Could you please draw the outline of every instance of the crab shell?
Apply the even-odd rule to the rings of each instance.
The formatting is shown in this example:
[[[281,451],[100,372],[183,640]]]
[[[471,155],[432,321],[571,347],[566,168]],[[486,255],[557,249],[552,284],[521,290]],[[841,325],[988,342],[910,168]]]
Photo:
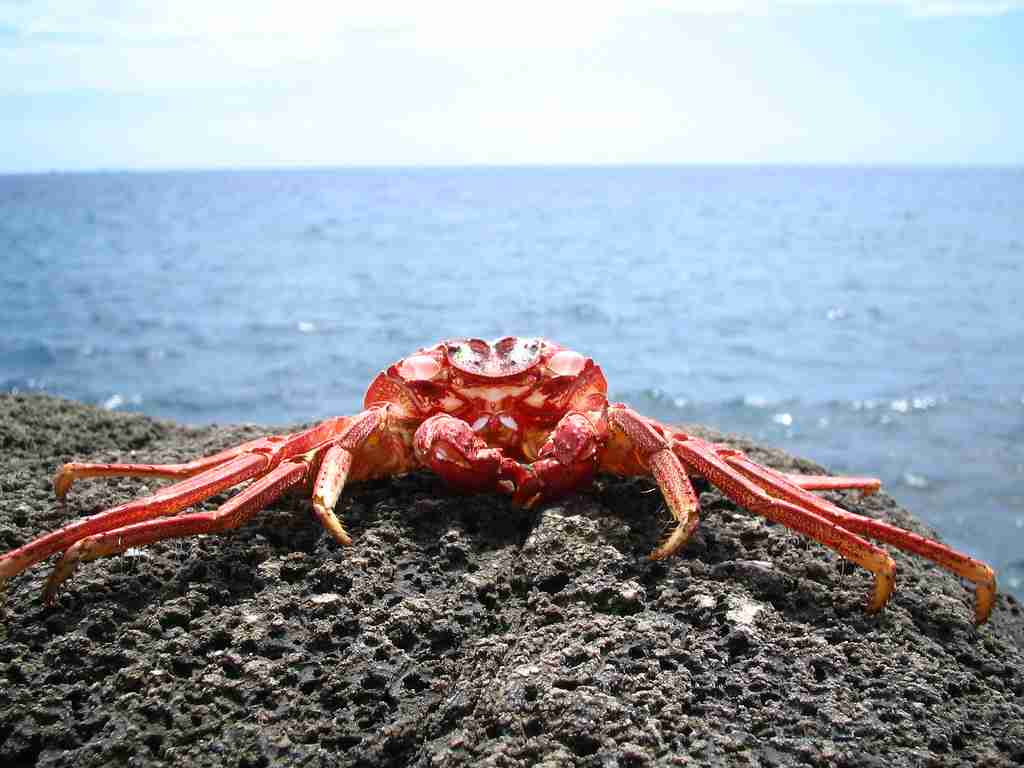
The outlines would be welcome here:
[[[413,431],[428,418],[443,412],[469,424],[473,432],[489,446],[501,448],[506,457],[533,462],[558,421],[570,411],[581,412],[599,423],[602,410],[607,404],[607,382],[599,366],[591,359],[546,339],[509,336],[493,342],[473,338],[444,341],[402,359],[377,376],[369,387],[363,403],[366,409],[388,403],[391,418]]]

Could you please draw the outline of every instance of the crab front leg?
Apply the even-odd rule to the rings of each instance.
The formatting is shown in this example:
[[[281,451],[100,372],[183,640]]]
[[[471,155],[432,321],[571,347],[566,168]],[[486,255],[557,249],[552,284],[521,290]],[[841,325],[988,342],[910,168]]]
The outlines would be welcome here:
[[[397,423],[392,416],[390,406],[385,404],[370,408],[351,420],[344,432],[330,442],[322,444],[311,464],[315,466],[319,460],[319,467],[312,485],[312,500],[314,515],[334,539],[344,547],[353,542],[333,510],[348,481],[359,481],[401,474],[410,471],[415,465],[414,457],[407,443],[408,425]]]
[[[601,468],[614,474],[629,475],[641,473],[652,475],[658,484],[670,512],[678,524],[663,543],[650,554],[651,559],[662,559],[675,553],[683,547],[699,523],[699,502],[687,473],[672,449],[672,441],[649,420],[622,404],[608,405],[607,418],[612,431],[602,459]]]
[[[340,445],[336,444],[328,447],[323,456],[313,488],[312,500],[314,515],[323,526],[338,543],[344,546],[352,545],[351,538],[335,514],[334,509],[351,471],[354,458],[352,451]]]

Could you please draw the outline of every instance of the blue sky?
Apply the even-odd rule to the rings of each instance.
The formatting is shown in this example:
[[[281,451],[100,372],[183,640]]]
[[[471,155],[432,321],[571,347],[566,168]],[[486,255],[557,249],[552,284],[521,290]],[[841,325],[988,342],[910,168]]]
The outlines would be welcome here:
[[[143,0],[0,0],[0,172],[92,169],[374,165],[566,163],[789,163],[1024,164],[1024,0],[790,0],[612,0],[476,3],[441,0],[361,3],[252,0],[179,0],[156,10]]]

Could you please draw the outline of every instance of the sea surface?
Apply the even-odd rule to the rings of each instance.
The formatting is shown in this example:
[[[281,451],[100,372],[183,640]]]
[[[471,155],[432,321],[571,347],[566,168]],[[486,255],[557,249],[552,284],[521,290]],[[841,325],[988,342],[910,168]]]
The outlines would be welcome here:
[[[544,335],[596,358],[607,374],[612,397],[666,422],[703,422],[774,444],[843,472],[880,475],[890,493],[953,544],[997,566],[1003,588],[1024,593],[1024,169],[681,167],[353,169],[18,175],[0,176],[0,391],[45,391],[101,405],[194,423],[257,422],[277,425],[355,412],[374,373],[418,347],[455,336]]]

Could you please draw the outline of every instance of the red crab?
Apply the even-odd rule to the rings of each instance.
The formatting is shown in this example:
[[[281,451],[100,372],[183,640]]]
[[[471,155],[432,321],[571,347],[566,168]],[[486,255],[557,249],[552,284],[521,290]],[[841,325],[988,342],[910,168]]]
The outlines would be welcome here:
[[[822,543],[875,574],[867,612],[878,612],[887,602],[893,589],[896,567],[888,552],[864,539],[865,535],[929,559],[976,584],[975,619],[985,623],[995,600],[995,576],[988,565],[939,543],[886,523],[847,512],[810,491],[854,488],[870,493],[879,488],[878,479],[785,474],[754,463],[741,453],[676,431],[606,399],[607,382],[595,361],[545,339],[507,337],[491,343],[478,339],[449,340],[423,349],[389,367],[370,384],[361,414],[332,418],[304,431],[261,438],[189,463],[168,465],[69,463],[59,469],[54,480],[55,493],[62,498],[75,480],[88,477],[151,476],[181,479],[154,493],[71,523],[0,556],[0,583],[55,553],[63,552],[48,579],[43,593],[49,603],[79,563],[158,541],[236,528],[292,486],[304,485],[312,497],[314,515],[341,545],[352,541],[333,510],[345,483],[430,468],[450,484],[466,491],[502,491],[525,508],[576,489],[599,473],[654,477],[678,526],[650,556],[657,560],[678,552],[698,525],[698,500],[688,476],[703,476],[739,505]],[[249,479],[251,484],[213,512],[176,513]]]

